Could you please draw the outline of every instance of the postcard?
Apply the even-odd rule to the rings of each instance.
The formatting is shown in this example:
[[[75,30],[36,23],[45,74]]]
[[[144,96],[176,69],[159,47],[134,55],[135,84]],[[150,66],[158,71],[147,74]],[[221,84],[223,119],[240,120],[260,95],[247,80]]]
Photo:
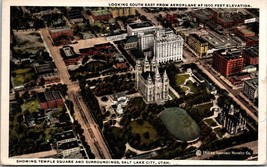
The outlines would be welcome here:
[[[78,0],[74,1],[4,0],[2,14],[1,96],[1,165],[8,165],[218,165],[266,165],[266,70],[267,36],[266,29],[267,5],[265,0],[254,1],[192,0],[187,1],[133,0],[129,2],[120,0],[112,1],[102,0],[97,2]]]

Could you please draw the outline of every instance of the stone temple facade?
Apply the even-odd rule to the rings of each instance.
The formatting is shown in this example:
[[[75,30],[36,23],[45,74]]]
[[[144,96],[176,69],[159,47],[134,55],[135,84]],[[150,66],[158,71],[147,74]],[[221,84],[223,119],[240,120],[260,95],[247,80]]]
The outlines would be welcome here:
[[[218,119],[218,122],[231,134],[237,134],[237,133],[246,129],[246,113],[245,111],[234,107],[233,105],[225,104],[222,110],[217,119]]]
[[[146,56],[144,61],[143,62],[139,60],[136,61],[135,71],[136,77],[136,86],[137,88],[140,92],[143,97],[144,101],[149,104],[150,103],[156,103],[160,104],[163,103],[168,100],[169,83],[169,79],[165,70],[163,74],[159,74],[159,69],[158,64],[155,59],[155,55],[151,61],[148,60],[147,56]]]

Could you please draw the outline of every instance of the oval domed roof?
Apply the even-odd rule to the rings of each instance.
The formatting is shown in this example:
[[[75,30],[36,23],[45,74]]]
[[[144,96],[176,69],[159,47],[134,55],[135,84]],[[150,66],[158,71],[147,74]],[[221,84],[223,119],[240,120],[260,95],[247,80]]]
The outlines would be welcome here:
[[[160,114],[160,118],[163,123],[169,132],[173,135],[179,140],[188,142],[196,140],[200,135],[200,129],[198,125],[197,124],[186,111],[180,108],[176,107],[170,107],[172,108],[167,108],[162,112]]]

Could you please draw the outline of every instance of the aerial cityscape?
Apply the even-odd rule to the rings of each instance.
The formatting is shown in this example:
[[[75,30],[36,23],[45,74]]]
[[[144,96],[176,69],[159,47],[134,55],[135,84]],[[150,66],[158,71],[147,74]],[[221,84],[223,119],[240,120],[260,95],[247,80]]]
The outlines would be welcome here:
[[[259,92],[258,87],[259,55],[259,9],[251,8],[212,8],[104,7],[70,7],[12,6],[10,16],[10,79],[9,102],[9,158],[97,159],[208,160],[243,160],[256,161],[258,157],[258,102]]]

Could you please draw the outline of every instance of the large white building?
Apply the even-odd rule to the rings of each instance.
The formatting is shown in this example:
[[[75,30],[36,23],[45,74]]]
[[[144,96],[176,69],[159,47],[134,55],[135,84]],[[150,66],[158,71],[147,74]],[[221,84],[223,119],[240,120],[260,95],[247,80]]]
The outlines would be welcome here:
[[[155,33],[154,46],[154,56],[155,56],[158,63],[163,63],[171,61],[177,62],[178,61],[182,61],[183,59],[183,55],[182,57],[183,51],[183,40],[181,36],[174,34],[174,33],[170,28],[166,28],[168,29],[159,30]]]
[[[171,61],[182,61],[183,59],[182,55],[183,49],[183,40],[181,36],[177,35],[169,28],[163,29],[158,29],[160,28],[154,26],[151,22],[147,21],[146,22],[132,23],[127,25],[127,34],[128,36],[135,35],[138,37],[138,46],[141,51],[151,50],[156,58],[157,63],[163,63]]]
[[[143,51],[143,50],[152,49],[153,49],[154,39],[154,34],[155,32],[158,28],[154,26],[151,22],[147,21],[145,22],[143,22],[131,23],[127,25],[127,35],[129,36],[136,35],[138,38],[138,45],[139,49]]]
[[[127,25],[127,35],[130,36],[137,35],[141,33],[143,33],[156,32],[154,31],[158,28],[154,26],[151,22],[147,21],[143,22],[139,22],[131,23]]]
[[[159,72],[158,65],[156,62],[155,57],[150,63],[148,60],[147,55],[142,63],[140,60],[137,60],[135,68],[136,74],[136,84],[137,88],[140,92],[143,98],[146,103],[163,103],[163,102],[168,100],[169,82],[169,80],[166,71],[161,75]]]

